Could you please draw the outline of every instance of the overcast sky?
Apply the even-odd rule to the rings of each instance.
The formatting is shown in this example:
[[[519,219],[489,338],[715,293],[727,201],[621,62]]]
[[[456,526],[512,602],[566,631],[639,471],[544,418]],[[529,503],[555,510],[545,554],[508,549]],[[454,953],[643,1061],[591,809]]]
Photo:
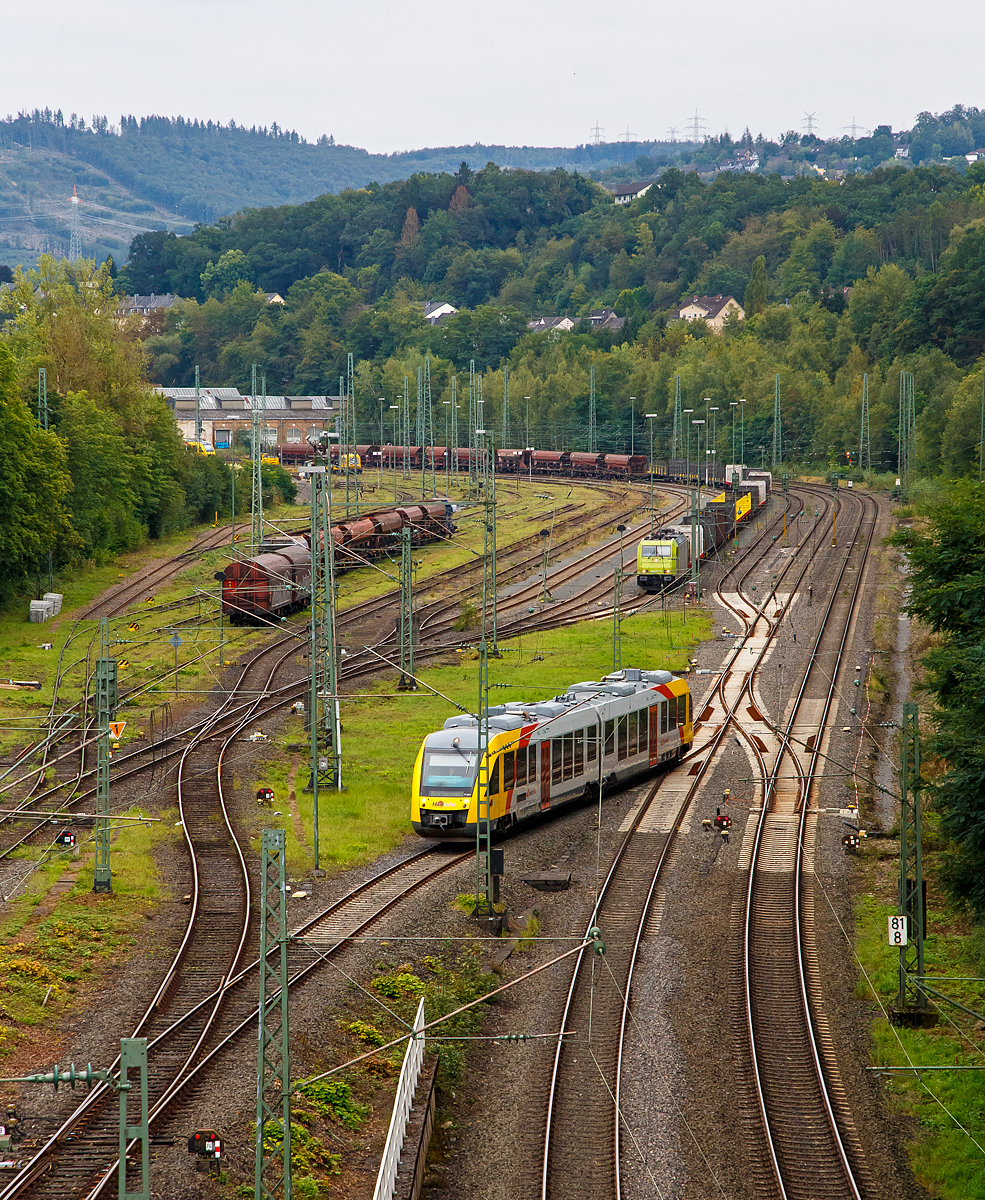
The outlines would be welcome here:
[[[322,134],[377,152],[477,142],[537,145],[573,145],[587,141],[597,120],[606,140],[665,138],[673,126],[682,137],[697,113],[706,132],[753,130],[774,137],[788,129],[805,130],[809,111],[821,136],[838,136],[852,123],[909,128],[919,111],[985,104],[980,51],[985,14],[984,0],[954,0],[942,9],[918,0],[832,0],[820,5],[794,0],[706,0],[699,4],[650,0],[566,0],[553,4],[514,0],[454,0],[444,3],[399,0],[89,0],[0,0],[0,114],[47,106],[86,116],[154,113],[293,128],[311,140]]]

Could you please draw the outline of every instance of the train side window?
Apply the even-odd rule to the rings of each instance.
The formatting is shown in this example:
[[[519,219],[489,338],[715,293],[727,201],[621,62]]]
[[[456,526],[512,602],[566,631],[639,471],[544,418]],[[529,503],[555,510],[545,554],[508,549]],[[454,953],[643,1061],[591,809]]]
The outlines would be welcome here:
[[[678,698],[675,696],[668,701],[668,728],[673,729],[677,727],[678,723]]]
[[[638,725],[638,749],[639,753],[645,753],[648,748],[648,718],[649,714],[648,709],[642,709],[637,713]]]
[[[585,730],[576,730],[574,736],[574,775],[577,776],[584,774],[585,766],[585,759],[584,755],[585,745]]]
[[[500,790],[500,760],[498,756],[495,760],[489,782],[488,793],[491,796],[498,794]]]
[[[623,715],[618,718],[618,760],[621,761],[627,757],[628,735],[628,724],[626,715]]]
[[[538,744],[530,744],[528,748],[528,767],[527,778],[529,783],[535,783],[537,780],[537,766]]]
[[[586,729],[586,737],[587,749],[586,758],[587,762],[593,762],[596,760],[597,746],[597,736],[598,732],[597,727],[593,726]]]
[[[693,718],[692,711],[692,702],[690,693],[688,693],[682,698],[684,701],[684,718],[682,723],[685,724],[691,723]]]
[[[508,751],[503,755],[504,777],[504,790],[508,790],[514,787],[515,775],[515,751]]]
[[[627,757],[633,757],[636,755],[638,746],[638,718],[635,711],[627,715],[628,736],[627,739]]]
[[[614,721],[610,719],[605,722],[605,731],[604,756],[611,756],[614,751]]]
[[[524,785],[527,781],[527,764],[528,752],[527,747],[520,747],[516,752],[515,785],[518,787]]]
[[[667,710],[668,706],[666,701],[662,701],[660,704],[660,730],[661,734],[665,734],[667,731]]]
[[[573,776],[573,732],[564,733],[562,740],[563,744],[563,780],[570,780]]]
[[[551,779],[552,783],[558,783],[562,781],[562,739],[552,739],[552,772]]]

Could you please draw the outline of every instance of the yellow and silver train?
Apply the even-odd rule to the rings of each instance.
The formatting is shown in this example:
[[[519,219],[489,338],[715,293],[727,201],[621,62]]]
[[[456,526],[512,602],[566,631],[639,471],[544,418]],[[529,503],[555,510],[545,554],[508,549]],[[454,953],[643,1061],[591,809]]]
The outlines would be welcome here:
[[[412,822],[415,831],[424,837],[462,841],[475,839],[480,786],[488,792],[493,830],[501,832],[546,811],[640,777],[663,764],[677,762],[693,742],[692,703],[687,681],[668,672],[627,668],[604,677],[602,681],[573,683],[566,693],[543,702],[512,702],[488,708],[488,762],[480,772],[480,721],[474,714],[451,716],[440,730],[427,734],[417,757],[412,782]]]

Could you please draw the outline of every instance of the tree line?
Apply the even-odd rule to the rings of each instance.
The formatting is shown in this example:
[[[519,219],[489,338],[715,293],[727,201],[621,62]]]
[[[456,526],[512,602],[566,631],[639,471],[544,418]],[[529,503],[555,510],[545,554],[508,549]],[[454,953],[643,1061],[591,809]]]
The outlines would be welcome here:
[[[145,351],[140,340],[113,319],[116,301],[109,269],[83,260],[73,264],[44,255],[36,271],[16,274],[12,288],[0,293],[0,416],[6,437],[0,468],[0,603],[32,587],[50,553],[55,567],[104,562],[142,542],[230,512],[231,470],[225,463],[187,450],[166,401],[147,384]],[[269,501],[275,488],[289,499],[294,488],[278,469],[265,478]],[[39,370],[45,371],[48,420],[44,429]],[[248,506],[249,496],[236,495],[238,511]]]

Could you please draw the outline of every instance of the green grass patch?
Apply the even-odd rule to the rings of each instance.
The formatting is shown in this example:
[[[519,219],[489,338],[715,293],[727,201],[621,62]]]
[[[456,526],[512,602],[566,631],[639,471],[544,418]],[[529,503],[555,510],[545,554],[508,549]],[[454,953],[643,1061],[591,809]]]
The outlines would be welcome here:
[[[919,1131],[909,1147],[912,1168],[919,1182],[939,1200],[961,1200],[985,1194],[985,1158],[975,1141],[985,1146],[985,1095],[981,1070],[927,1071],[922,1077],[890,1075],[883,1081],[892,1103],[916,1122]],[[880,1016],[872,1024],[872,1052],[874,1065],[963,1066],[981,1064],[981,1035],[974,1018],[943,1002],[937,1003],[940,1020],[935,1027],[914,1029],[894,1026]],[[931,883],[928,937],[925,941],[925,969],[928,975],[954,977],[934,987],[978,1013],[985,1013],[985,983],[956,981],[985,976],[985,933],[970,928],[966,915],[954,909]],[[898,951],[886,942],[887,917],[895,913],[896,863],[891,859],[876,859],[871,851],[863,858],[874,891],[862,896],[856,905],[857,954],[880,1003],[888,1010],[896,1004],[898,988]],[[936,855],[924,856],[926,874],[933,879]],[[872,995],[868,983],[860,978],[859,995]]]
[[[160,897],[154,852],[176,841],[170,812],[160,824],[128,826],[116,833],[112,853],[114,893],[106,897],[92,894],[92,868],[84,863],[73,888],[52,904],[46,896],[56,879],[73,871],[72,857],[59,854],[36,869],[17,899],[10,904],[0,928],[0,1055],[29,1036],[30,1027],[56,1025],[61,1014],[98,985],[103,971],[116,969],[120,960],[147,939],[145,918]]]

